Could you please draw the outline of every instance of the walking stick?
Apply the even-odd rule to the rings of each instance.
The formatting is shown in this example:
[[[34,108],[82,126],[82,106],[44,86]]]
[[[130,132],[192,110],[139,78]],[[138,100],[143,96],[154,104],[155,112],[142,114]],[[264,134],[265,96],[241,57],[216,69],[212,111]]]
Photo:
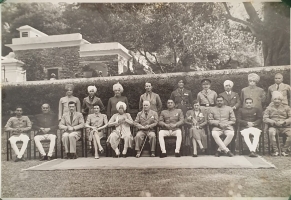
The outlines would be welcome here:
[[[279,153],[280,158],[281,156],[281,149],[280,144],[279,135],[280,134],[276,133],[276,139],[278,143]]]
[[[142,154],[143,148],[146,142],[148,136],[147,134],[144,140],[143,144],[140,151],[140,156]]]

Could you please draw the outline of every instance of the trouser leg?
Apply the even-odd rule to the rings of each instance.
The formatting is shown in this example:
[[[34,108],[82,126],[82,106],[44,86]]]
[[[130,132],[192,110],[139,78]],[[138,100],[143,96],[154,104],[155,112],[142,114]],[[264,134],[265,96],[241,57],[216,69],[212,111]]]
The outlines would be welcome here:
[[[252,144],[249,137],[250,134],[251,133],[246,130],[242,130],[244,131],[241,131],[241,135],[243,136],[244,140],[250,151],[254,151],[252,149],[252,147],[253,149]]]
[[[65,132],[64,132],[62,136],[62,141],[65,148],[65,152],[68,153],[70,153],[69,148],[70,143],[69,138],[69,133]]]
[[[76,135],[78,133],[74,132],[73,132],[69,134],[69,135],[70,151],[69,149],[70,153],[76,153],[76,140],[77,142]]]
[[[56,137],[58,136],[51,134],[50,133],[48,137],[50,141],[50,143],[49,150],[47,155],[51,157],[52,156],[56,143],[55,145],[56,141]]]
[[[260,133],[261,135],[260,131],[261,132],[260,130],[252,133],[254,137],[253,139],[252,150],[254,152],[256,152],[257,147],[259,143]]]
[[[151,151],[151,152],[155,152],[156,144],[156,136],[154,132],[149,132],[148,134],[149,140]]]
[[[165,144],[164,138],[167,134],[169,131],[165,130],[160,130],[159,133],[159,140],[161,151],[162,153],[166,153]]]
[[[278,152],[278,150],[276,142],[276,136],[275,138],[276,134],[276,129],[274,127],[270,127],[269,130],[269,135],[271,143],[272,147],[273,145],[274,152]]]
[[[19,154],[19,150],[16,144],[17,141],[19,141],[17,136],[13,136],[9,138],[10,143],[12,148],[14,151],[14,152],[18,158],[22,158],[18,156]]]
[[[230,151],[229,150],[226,146],[224,142],[221,140],[220,136],[222,133],[222,131],[212,131],[212,135],[216,143],[219,147],[217,151],[222,151],[222,150],[226,152]]]
[[[23,142],[21,149],[18,155],[18,158],[21,158],[22,157],[24,153],[27,148],[27,146],[29,141],[29,137],[26,135],[22,135],[21,133],[21,137],[20,135],[21,139],[22,143]]]
[[[136,151],[140,151],[140,149],[142,145],[143,139],[144,141],[145,133],[142,131],[138,131],[134,139],[135,141],[135,149]]]
[[[172,134],[176,135],[176,146],[175,153],[179,153],[180,151],[181,144],[182,140],[182,134],[181,130],[177,130]]]
[[[37,147],[39,151],[42,156],[45,156],[46,154],[40,141],[44,140],[44,136],[42,135],[36,135],[34,138],[35,144]]]
[[[225,146],[227,147],[231,142],[234,136],[234,131],[229,130],[225,130],[224,133],[226,136],[225,140],[223,141]]]

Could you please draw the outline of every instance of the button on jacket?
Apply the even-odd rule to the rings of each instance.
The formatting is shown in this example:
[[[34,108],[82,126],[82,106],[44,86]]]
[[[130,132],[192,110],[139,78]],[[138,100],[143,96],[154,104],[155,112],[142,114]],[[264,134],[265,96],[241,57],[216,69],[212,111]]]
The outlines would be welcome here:
[[[149,125],[150,129],[148,129],[152,131],[154,127],[158,124],[158,115],[156,111],[150,110],[149,109],[147,116],[146,116],[144,111],[142,111],[138,113],[136,118],[135,121],[137,128],[141,128],[139,127]]]
[[[31,129],[32,125],[30,119],[26,116],[21,116],[20,118],[14,117],[12,117],[8,120],[6,125],[5,126],[5,130],[8,131],[12,131],[12,135],[20,135],[22,133],[26,133],[27,132]],[[17,133],[17,132],[11,130],[16,129],[17,128],[22,129],[21,133]]]
[[[167,128],[163,127],[165,124],[176,124],[177,127],[174,130],[180,129],[178,127],[182,125],[184,122],[184,117],[183,113],[181,109],[174,109],[172,110],[163,110],[160,115],[159,120],[159,125],[162,126],[162,130]]]
[[[275,106],[276,105],[272,105],[268,106],[264,113],[263,120],[266,123],[273,124],[271,123],[278,122],[286,122],[286,125],[290,125],[291,123],[291,109],[289,106],[281,104],[277,109]]]
[[[221,123],[227,123],[228,125],[225,130],[232,130],[233,132],[233,126],[231,125],[235,124],[236,119],[232,108],[224,105],[225,106],[220,107],[220,108],[216,106],[211,108],[210,108],[208,116],[209,123],[214,126],[215,126],[213,129],[214,131],[221,130],[219,127],[216,127]]]
[[[179,87],[178,89],[177,89],[171,93],[170,99],[172,99],[175,103],[177,109],[181,109],[182,110],[185,115],[187,111],[187,110],[192,108],[193,97],[191,91],[186,89],[185,88],[181,90]]]
[[[262,112],[257,108],[253,107],[251,108],[240,108],[238,112],[237,119],[241,126],[241,128],[244,128],[248,126],[247,123],[248,122],[253,122],[255,127],[260,128],[260,125],[262,121]]]
[[[224,105],[232,107],[234,107],[235,105],[236,109],[237,110],[238,110],[240,106],[241,103],[240,98],[238,94],[238,93],[231,91],[231,94],[229,95],[225,92],[219,94],[219,95],[224,97]]]
[[[35,123],[33,124],[33,128],[37,130],[39,130],[41,128],[50,128],[50,131],[47,133],[45,134],[56,134],[56,133],[58,126],[58,119],[56,115],[52,113],[43,113],[35,116]],[[44,134],[42,131],[39,131],[37,134],[39,135]]]

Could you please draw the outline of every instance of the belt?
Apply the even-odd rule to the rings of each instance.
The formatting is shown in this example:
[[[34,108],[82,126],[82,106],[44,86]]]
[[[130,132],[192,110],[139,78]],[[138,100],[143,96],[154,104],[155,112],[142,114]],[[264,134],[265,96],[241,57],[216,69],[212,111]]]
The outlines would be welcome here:
[[[214,104],[200,104],[200,106],[212,107],[216,105]]]

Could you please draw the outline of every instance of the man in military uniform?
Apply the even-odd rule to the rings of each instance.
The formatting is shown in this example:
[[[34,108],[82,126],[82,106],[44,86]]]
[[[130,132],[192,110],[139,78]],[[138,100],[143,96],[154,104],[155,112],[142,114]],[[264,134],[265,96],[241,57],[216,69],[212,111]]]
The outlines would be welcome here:
[[[9,139],[11,146],[15,153],[17,157],[16,156],[15,162],[21,161],[25,161],[26,160],[22,157],[27,147],[29,140],[27,133],[31,128],[32,126],[30,119],[26,116],[22,116],[23,111],[21,106],[17,106],[15,112],[16,116],[10,118],[5,126],[5,131],[11,131],[12,135]],[[20,152],[16,144],[17,141],[21,141],[23,142]]]
[[[271,85],[268,89],[267,96],[267,103],[269,104],[271,102],[272,92],[277,91],[281,92],[283,96],[282,104],[291,106],[290,105],[290,94],[291,89],[290,85],[286,84],[283,83],[283,75],[281,73],[277,73],[275,76],[275,84]]]
[[[214,107],[216,103],[217,93],[214,91],[210,89],[211,85],[211,81],[208,79],[203,79],[201,82],[201,83],[203,90],[198,93],[197,95],[197,99],[201,107],[201,108],[205,109],[205,112],[208,113],[209,107]]]
[[[263,117],[263,121],[269,125],[269,136],[271,139],[271,143],[273,147],[274,151],[273,156],[277,156],[279,155],[278,150],[276,143],[276,137],[275,139],[276,134],[283,134],[287,135],[286,145],[282,148],[282,153],[280,153],[284,156],[288,156],[287,151],[289,145],[290,147],[291,131],[290,125],[291,123],[291,109],[288,105],[284,105],[282,102],[284,98],[281,92],[275,90],[272,94],[272,98],[273,104],[269,105],[265,111]]]
[[[219,96],[218,96],[216,100],[217,104],[215,107],[210,108],[208,115],[208,118],[209,124],[213,126],[212,133],[212,135],[215,141],[219,147],[215,155],[217,157],[219,157],[222,151],[228,155],[230,157],[234,156],[233,155],[229,149],[227,148],[228,144],[232,141],[234,134],[233,124],[235,124],[236,120],[234,113],[232,108],[224,105],[224,101],[223,97]],[[223,142],[219,136],[223,134],[227,136]]]
[[[176,144],[175,155],[176,157],[180,157],[180,150],[182,139],[182,132],[180,128],[179,128],[184,122],[184,117],[183,113],[181,109],[175,109],[175,105],[174,100],[170,99],[167,101],[167,105],[168,109],[161,112],[159,119],[159,126],[161,126],[161,130],[159,132],[159,139],[160,147],[162,152],[161,157],[162,158],[167,156],[166,152],[165,145],[164,137],[171,136],[176,136]]]
[[[149,141],[151,149],[151,157],[155,157],[156,136],[156,135],[154,131],[154,127],[158,124],[158,116],[157,112],[150,109],[150,105],[151,105],[149,101],[143,101],[143,110],[137,114],[134,124],[139,130],[136,135],[134,139],[135,139],[135,149],[137,152],[136,157],[139,158],[141,153],[140,148],[142,145],[143,140],[144,142],[144,136],[145,138],[146,134],[149,139]]]
[[[174,107],[180,109],[184,112],[183,113],[185,117],[187,110],[191,109],[192,108],[192,104],[193,98],[191,91],[184,88],[185,81],[182,79],[181,78],[178,82],[178,88],[174,91],[171,94],[170,99],[172,99],[176,106]]]
[[[159,113],[161,112],[162,107],[162,103],[159,95],[151,91],[153,87],[152,87],[151,83],[147,82],[145,84],[145,88],[146,92],[140,96],[139,106],[139,110],[142,110],[143,108],[143,102],[145,101],[149,101],[150,103],[150,109]]]

